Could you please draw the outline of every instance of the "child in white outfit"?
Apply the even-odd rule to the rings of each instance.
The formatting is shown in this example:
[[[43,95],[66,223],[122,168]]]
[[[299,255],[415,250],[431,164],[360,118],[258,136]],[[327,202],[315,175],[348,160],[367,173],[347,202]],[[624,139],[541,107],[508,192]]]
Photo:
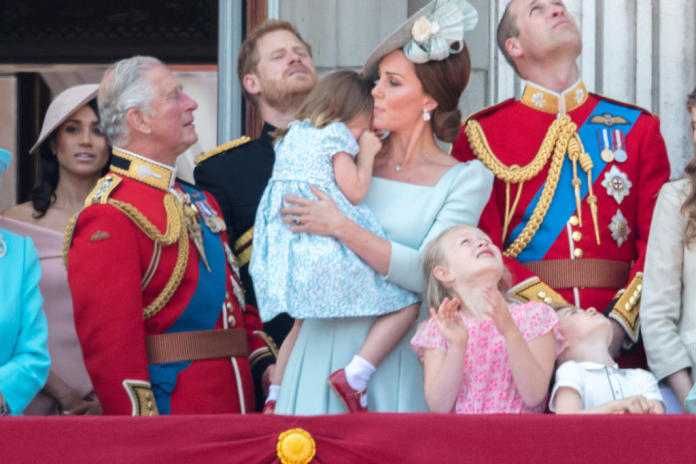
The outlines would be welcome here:
[[[664,404],[655,377],[648,371],[641,369],[620,369],[609,353],[609,349],[612,333],[609,319],[592,308],[584,311],[571,306],[562,308],[557,311],[561,330],[566,340],[566,345],[558,360],[558,368],[549,406],[550,410],[558,414],[571,413],[597,413],[602,414],[621,413],[664,413]]]

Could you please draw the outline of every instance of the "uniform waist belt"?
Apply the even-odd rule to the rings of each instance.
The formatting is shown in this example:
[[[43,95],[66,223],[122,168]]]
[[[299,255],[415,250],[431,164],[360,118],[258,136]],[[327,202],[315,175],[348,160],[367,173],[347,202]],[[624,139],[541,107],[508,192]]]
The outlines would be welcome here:
[[[146,346],[149,364],[160,364],[173,362],[232,357],[247,357],[249,351],[245,329],[239,328],[228,329],[210,330],[172,333],[152,335],[146,337]]]
[[[622,288],[627,284],[630,271],[630,264],[625,262],[600,259],[583,259],[569,260],[549,260],[521,263],[545,282],[555,289],[579,287],[577,288],[605,288],[618,289]]]

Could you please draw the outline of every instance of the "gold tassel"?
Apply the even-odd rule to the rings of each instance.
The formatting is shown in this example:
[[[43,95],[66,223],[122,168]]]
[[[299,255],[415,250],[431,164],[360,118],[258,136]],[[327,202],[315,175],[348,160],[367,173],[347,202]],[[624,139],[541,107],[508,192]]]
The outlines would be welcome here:
[[[587,172],[588,180],[588,188],[589,192],[587,201],[590,207],[594,228],[597,246],[601,244],[599,232],[598,220],[597,199],[593,192],[592,180],[592,176],[591,172],[593,167],[593,163],[589,155],[585,152],[583,147],[583,151],[580,158],[580,162],[583,169]]]
[[[568,156],[572,162],[573,170],[573,176],[572,185],[574,189],[574,192],[577,214],[579,222],[579,226],[582,226],[582,216],[581,193],[580,188],[581,182],[577,174],[577,162],[580,156],[580,146],[577,140],[577,136],[569,140],[568,149]]]

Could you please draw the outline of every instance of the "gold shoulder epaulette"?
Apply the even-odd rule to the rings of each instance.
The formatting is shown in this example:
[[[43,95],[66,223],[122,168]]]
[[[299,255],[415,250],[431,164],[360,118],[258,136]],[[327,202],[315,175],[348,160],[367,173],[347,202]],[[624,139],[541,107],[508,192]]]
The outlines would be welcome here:
[[[111,172],[98,180],[95,186],[86,198],[84,205],[86,207],[95,204],[107,204],[110,195],[117,186],[121,183],[122,179],[121,177],[113,175]]]
[[[84,204],[83,208],[72,216],[67,227],[64,235],[63,248],[62,253],[64,266],[67,268],[68,255],[78,217],[80,213],[84,208],[94,204],[107,203],[109,196],[114,189],[121,183],[122,179],[109,173],[97,181],[96,185],[86,198]]]
[[[247,136],[243,136],[239,138],[226,143],[219,146],[207,152],[201,154],[196,157],[194,161],[196,165],[216,155],[228,150],[238,147],[251,141],[251,138]]]

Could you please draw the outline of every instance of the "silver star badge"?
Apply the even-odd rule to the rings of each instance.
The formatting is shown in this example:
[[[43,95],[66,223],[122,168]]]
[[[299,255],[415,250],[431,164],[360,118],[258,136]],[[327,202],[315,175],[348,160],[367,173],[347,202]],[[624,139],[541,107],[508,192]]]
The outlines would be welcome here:
[[[622,203],[623,199],[629,195],[632,184],[625,173],[621,171],[613,164],[610,170],[605,175],[601,185],[606,188],[608,194],[616,200],[618,204]]]
[[[626,241],[629,234],[630,234],[631,230],[627,223],[627,221],[625,217],[619,209],[617,212],[612,218],[609,228],[611,232],[612,237],[617,243],[620,248],[625,241]]]

